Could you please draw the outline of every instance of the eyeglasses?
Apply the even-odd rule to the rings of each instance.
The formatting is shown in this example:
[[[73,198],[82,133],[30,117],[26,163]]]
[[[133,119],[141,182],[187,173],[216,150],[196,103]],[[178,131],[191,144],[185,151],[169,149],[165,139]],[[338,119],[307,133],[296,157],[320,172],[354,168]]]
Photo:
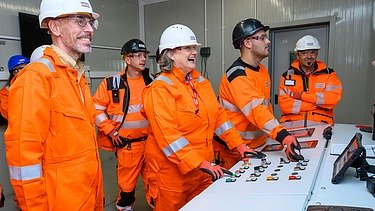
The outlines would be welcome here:
[[[302,51],[298,51],[298,54],[302,56],[313,55],[317,55],[318,51],[319,50],[306,50]]]
[[[248,38],[250,39],[254,39],[260,41],[265,41],[267,38],[268,40],[268,38],[267,34],[263,34],[259,36],[253,36]]]
[[[128,57],[137,58],[147,58],[147,53],[143,52],[136,52],[138,53],[133,53],[128,55]]]
[[[77,23],[77,25],[83,28],[87,26],[87,23],[89,23],[91,27],[95,30],[99,28],[98,27],[99,24],[97,19],[89,18],[77,15],[70,15],[68,16],[63,16],[55,18],[55,20],[60,19],[67,18],[73,20]]]
[[[192,45],[188,46],[184,46],[178,47],[176,49],[187,52],[191,52],[196,51],[196,45]]]

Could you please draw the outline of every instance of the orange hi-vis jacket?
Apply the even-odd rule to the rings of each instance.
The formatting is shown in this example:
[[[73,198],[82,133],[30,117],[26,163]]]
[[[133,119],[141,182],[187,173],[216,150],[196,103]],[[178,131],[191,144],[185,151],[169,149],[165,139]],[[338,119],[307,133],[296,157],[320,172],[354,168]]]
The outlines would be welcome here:
[[[334,70],[327,67],[323,61],[316,61],[316,67],[314,72],[307,76],[305,74],[300,68],[300,64],[298,60],[293,62],[287,71],[283,73],[280,81],[278,101],[282,112],[280,121],[285,127],[290,128],[313,126],[320,124],[334,124],[334,119],[333,108],[337,105],[341,98],[342,94],[342,85]],[[301,99],[294,99],[289,95],[293,92],[302,92]]]
[[[104,79],[98,88],[94,96],[94,100],[96,111],[96,124],[99,130],[108,135],[113,129],[118,129],[120,136],[130,139],[133,139],[147,136],[149,126],[148,122],[140,112],[143,107],[142,100],[142,91],[146,86],[143,78],[142,77],[134,79],[128,77],[127,79],[130,89],[130,98],[128,111],[122,125],[120,126],[124,116],[123,106],[125,91],[125,86],[121,77],[126,72],[123,71],[116,75],[117,76],[110,77],[112,84],[108,85],[108,80]],[[112,88],[118,89],[118,103],[113,99]],[[105,144],[99,144],[103,149],[112,150],[105,147]]]
[[[88,84],[84,75],[79,81],[77,70],[67,66],[51,48],[46,48],[43,57],[25,67],[11,86],[9,98],[9,124],[5,133],[6,155],[9,168],[10,180],[15,193],[19,208],[23,210],[51,210],[103,210],[103,198],[102,173],[96,138],[94,120],[95,110]]]
[[[149,130],[149,123],[141,113],[141,109],[143,108],[142,99],[142,91],[146,86],[144,76],[137,78],[133,78],[127,77],[127,81],[128,87],[126,87],[121,77],[125,74],[124,70],[116,75],[105,79],[102,82],[99,86],[93,98],[94,100],[96,111],[96,123],[99,130],[104,133],[100,135],[106,136],[114,129],[118,130],[120,136],[130,139],[146,138]],[[136,185],[137,179],[140,173],[145,174],[145,171],[143,163],[144,159],[145,141],[131,143],[131,145],[117,150],[117,157],[118,161],[117,170],[118,180],[120,191],[125,192],[129,192],[133,191]],[[125,98],[125,89],[129,88],[130,94],[128,110],[123,124],[120,126],[124,117],[123,107]],[[110,151],[113,147],[112,143],[99,143],[99,147]],[[109,138],[108,137],[99,140],[102,141],[110,142]],[[118,95],[114,94],[113,90],[118,91]],[[113,99],[114,96],[119,99]]]
[[[4,86],[0,91],[0,111],[2,116],[6,119],[8,119],[8,105],[9,89],[8,91],[9,87],[8,86]]]
[[[144,104],[147,117],[150,122],[153,134],[148,140],[156,148],[151,152],[147,153],[152,154],[154,159],[166,162],[170,165],[176,165],[183,175],[197,168],[199,164],[205,160],[209,161],[213,160],[212,140],[214,133],[227,141],[228,146],[232,149],[244,142],[236,131],[225,112],[218,103],[210,82],[202,76],[195,69],[190,72],[196,90],[198,94],[199,106],[199,110],[197,113],[192,97],[192,90],[184,81],[185,74],[175,66],[171,73],[161,73],[150,86],[146,87],[144,94]]]
[[[220,85],[219,99],[221,104],[226,110],[231,120],[247,145],[252,148],[258,147],[264,144],[268,136],[273,139],[275,139],[280,131],[285,128],[281,126],[273,114],[272,107],[270,100],[271,81],[268,72],[265,67],[261,64],[257,67],[254,67],[242,61],[239,57],[228,69],[222,78]],[[282,139],[277,141],[281,143]]]
[[[170,190],[180,194],[178,199],[173,199],[176,195],[170,195],[168,201],[175,200],[183,201],[198,194],[197,189],[191,186],[202,186],[202,190],[212,182],[204,183],[210,180],[208,175],[200,171],[197,167],[205,160],[211,162],[213,161],[213,148],[212,141],[214,133],[226,141],[227,145],[232,149],[244,142],[236,131],[233,125],[230,121],[225,111],[218,103],[210,82],[193,69],[190,73],[196,91],[199,104],[199,110],[193,100],[194,93],[190,85],[185,82],[186,75],[180,68],[174,67],[170,73],[162,73],[157,77],[153,83],[146,87],[143,93],[143,98],[144,110],[150,123],[152,130],[146,142],[146,163],[148,167],[149,180],[150,188],[148,193],[153,198],[157,197],[160,190]],[[158,204],[159,209],[163,210],[163,205]],[[164,206],[168,207],[168,203]]]

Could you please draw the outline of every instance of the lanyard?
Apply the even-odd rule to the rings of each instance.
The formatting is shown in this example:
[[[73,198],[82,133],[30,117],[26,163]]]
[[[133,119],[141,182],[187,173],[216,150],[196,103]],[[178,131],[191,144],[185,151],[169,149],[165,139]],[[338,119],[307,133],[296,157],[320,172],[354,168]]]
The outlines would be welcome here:
[[[186,77],[186,83],[189,84],[193,92],[192,94],[193,102],[196,108],[195,114],[197,114],[199,110],[198,94],[195,88],[193,83],[192,82],[192,77],[190,73],[188,73]]]

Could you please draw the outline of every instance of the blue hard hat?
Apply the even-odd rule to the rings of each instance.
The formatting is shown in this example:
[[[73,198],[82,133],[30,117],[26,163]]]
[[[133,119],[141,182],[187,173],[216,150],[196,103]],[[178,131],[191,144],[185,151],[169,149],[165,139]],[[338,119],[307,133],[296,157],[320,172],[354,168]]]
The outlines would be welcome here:
[[[14,68],[18,66],[18,65],[25,64],[31,63],[29,62],[31,61],[27,58],[21,55],[14,55],[10,57],[8,61],[8,68],[9,72],[12,72]]]

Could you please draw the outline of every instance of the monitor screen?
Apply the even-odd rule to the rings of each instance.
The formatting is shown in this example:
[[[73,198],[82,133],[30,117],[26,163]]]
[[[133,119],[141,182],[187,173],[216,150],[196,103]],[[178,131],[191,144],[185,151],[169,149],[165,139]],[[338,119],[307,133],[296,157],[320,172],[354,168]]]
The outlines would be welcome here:
[[[337,159],[335,160],[333,168],[332,181],[332,183],[337,184],[340,182],[346,171],[358,157],[363,151],[364,149],[361,144],[362,136],[360,133],[356,133],[347,146]]]
[[[21,40],[21,45],[22,55],[28,58],[30,58],[31,55],[35,48],[39,47],[39,46],[47,44],[48,45],[52,43],[52,41],[50,35],[46,32],[49,30],[45,29],[40,29],[39,24],[38,16],[24,13],[18,13],[19,17],[20,36]]]

